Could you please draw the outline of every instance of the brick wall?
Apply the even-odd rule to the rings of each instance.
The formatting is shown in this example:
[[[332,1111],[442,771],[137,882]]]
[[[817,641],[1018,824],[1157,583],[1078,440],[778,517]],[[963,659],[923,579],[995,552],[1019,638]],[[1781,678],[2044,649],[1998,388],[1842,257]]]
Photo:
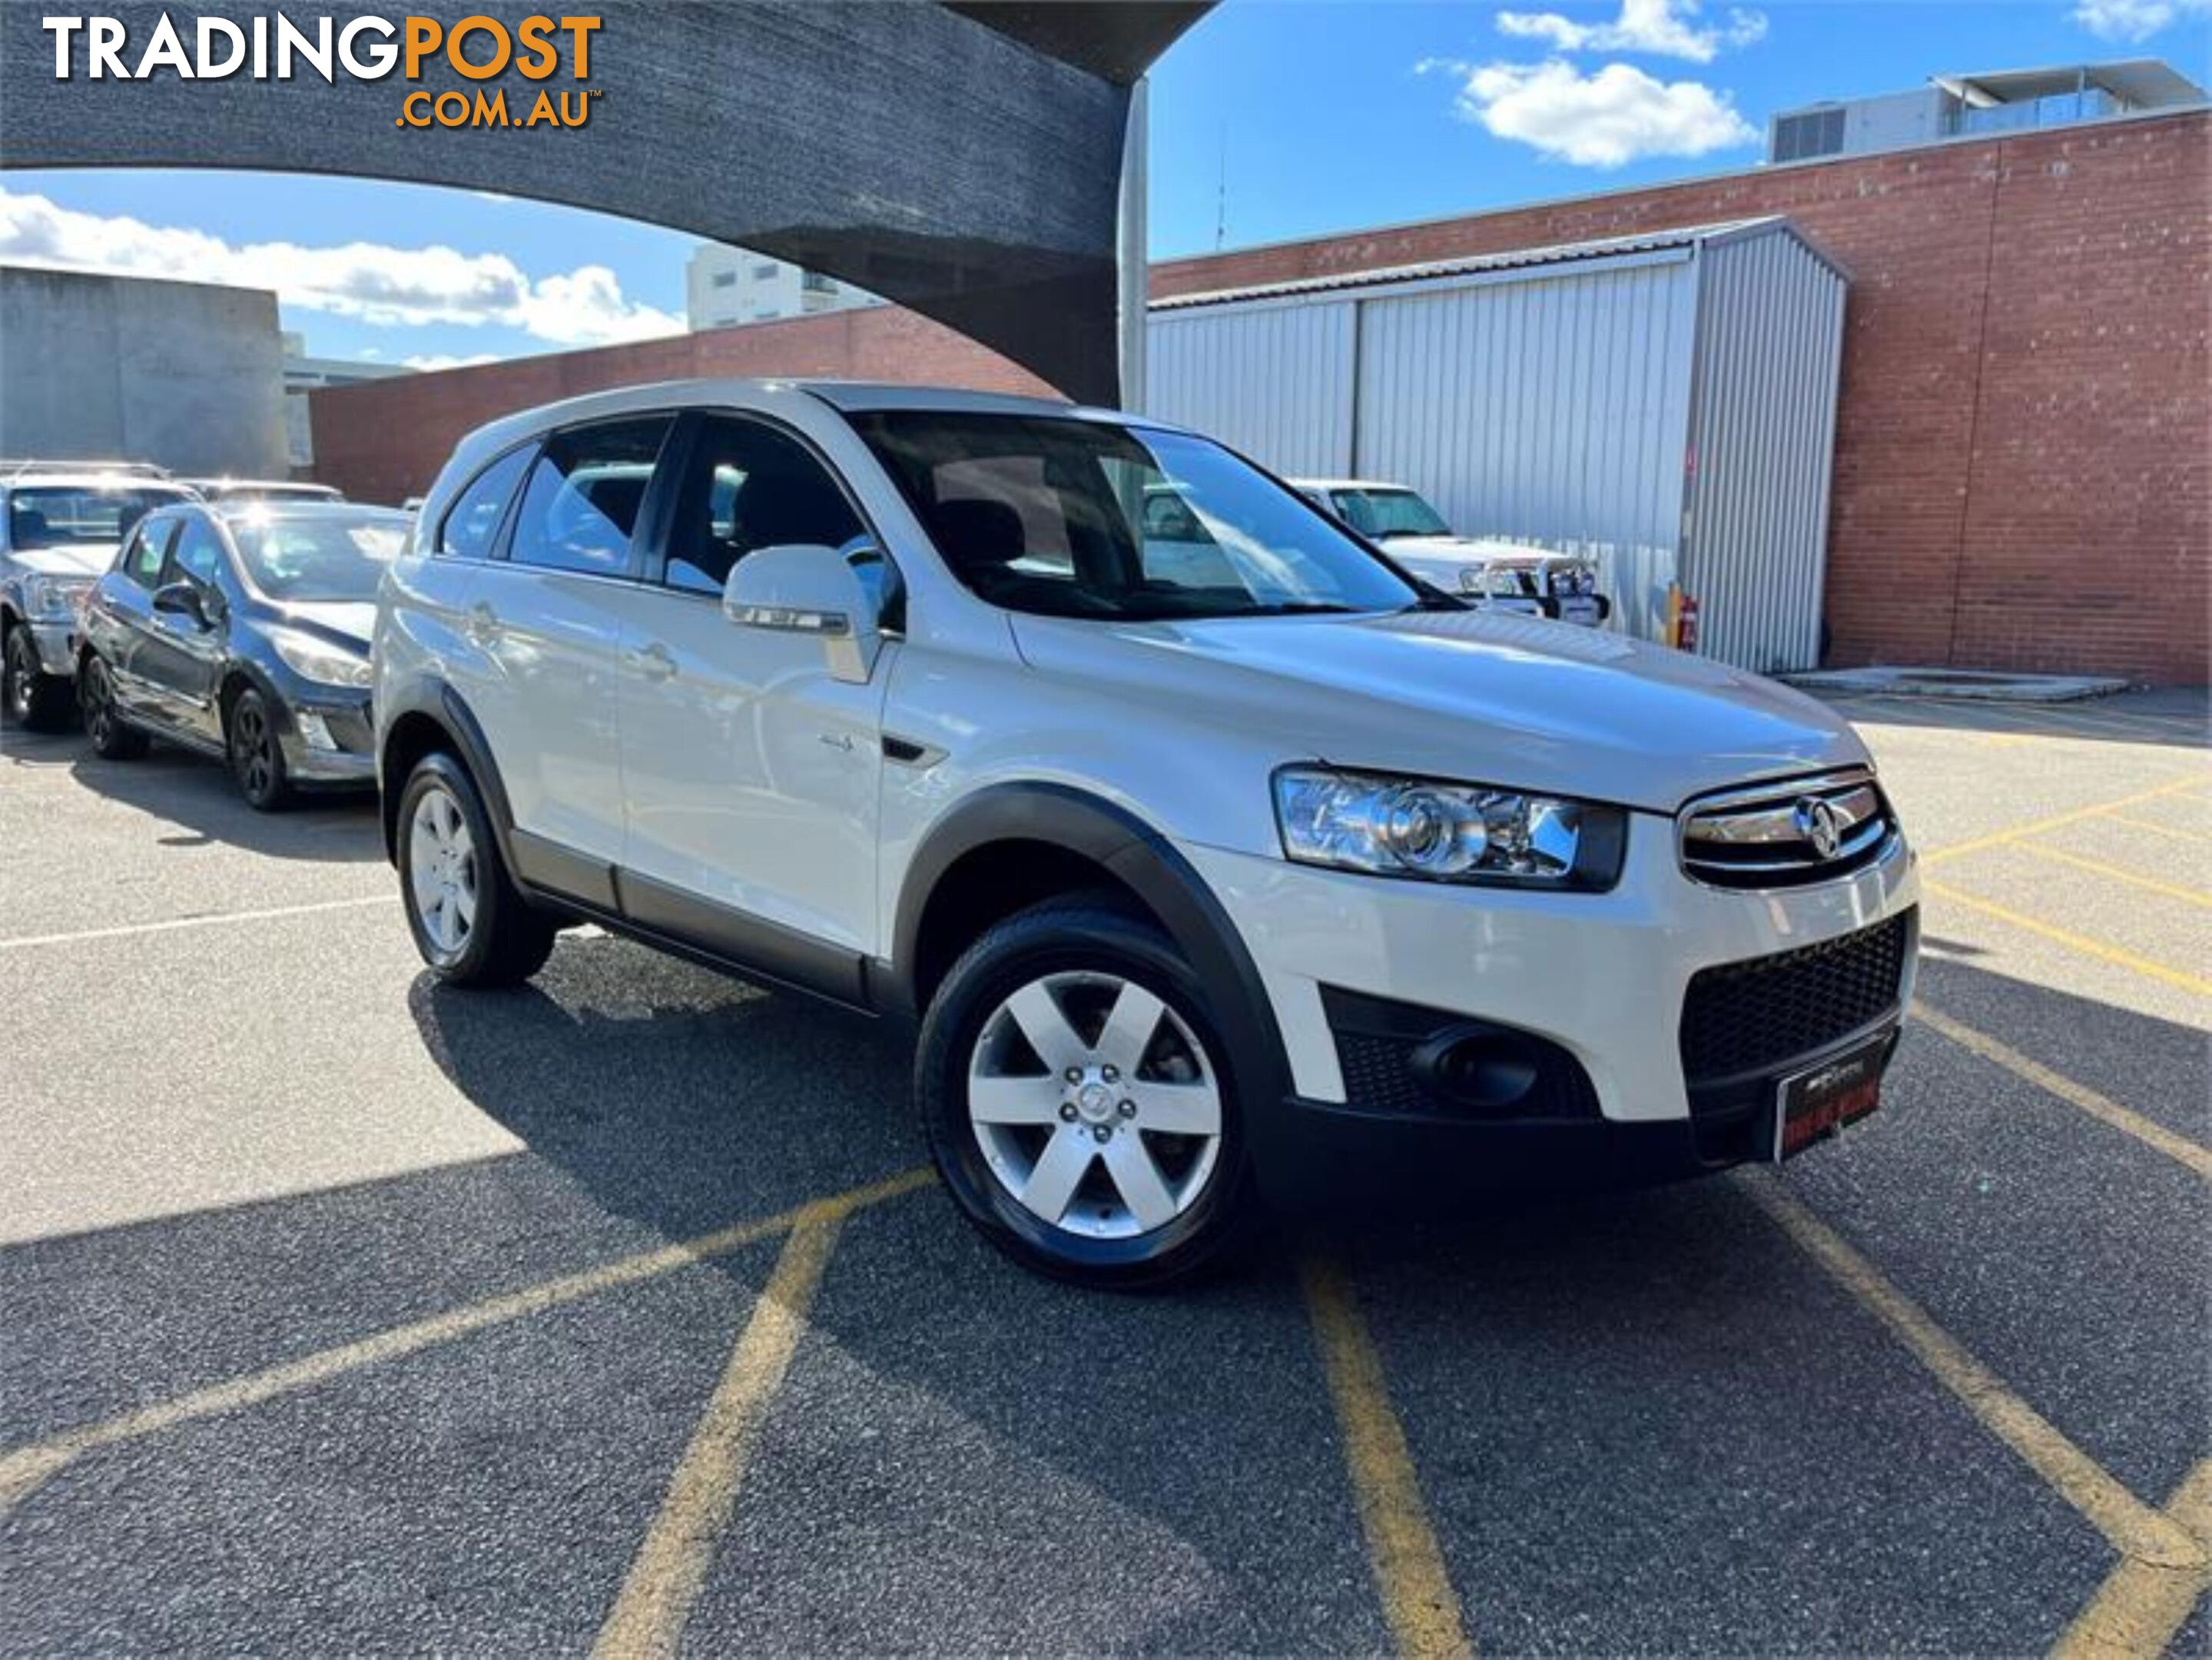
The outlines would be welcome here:
[[[1790,167],[1156,265],[1151,280],[1156,297],[1776,213],[1787,214],[1851,271],[1830,541],[1831,660],[2114,672],[2167,684],[2207,680],[2212,574],[2212,120],[2201,112]],[[601,386],[696,374],[815,374],[1030,392],[1047,390],[1034,376],[939,325],[884,307],[314,392],[317,475],[368,500],[395,500],[422,489],[459,434],[501,413]]]
[[[1052,395],[1052,388],[1026,370],[948,328],[901,307],[881,307],[849,311],[318,390],[310,393],[317,480],[337,485],[356,499],[393,503],[425,491],[460,436],[489,421],[538,404],[616,386],[694,377],[812,376],[964,386],[980,390]]]
[[[2164,683],[2207,680],[2212,597],[2212,118],[2196,112],[1798,167],[1180,261],[1152,268],[1155,298],[1781,212],[1851,269],[1832,520],[1827,609],[1838,665],[1881,660],[1973,667],[2117,672]]]

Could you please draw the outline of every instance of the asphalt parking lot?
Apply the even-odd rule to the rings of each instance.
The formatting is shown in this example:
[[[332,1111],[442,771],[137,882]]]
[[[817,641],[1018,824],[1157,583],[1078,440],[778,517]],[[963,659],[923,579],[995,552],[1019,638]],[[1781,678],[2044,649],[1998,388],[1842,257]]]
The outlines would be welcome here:
[[[921,1171],[900,1046],[863,1024],[732,984],[597,933],[566,937],[534,987],[499,995],[444,992],[420,974],[365,805],[252,815],[216,768],[173,755],[103,766],[75,739],[4,738],[0,963],[7,1062],[0,1138],[0,1650],[41,1651],[862,1652],[2148,1652],[2212,1650],[2212,766],[2203,696],[2158,692],[2053,708],[1851,702],[1926,860],[1923,1005],[1875,1119],[1789,1167],[1643,1194],[1270,1236],[1214,1280],[1171,1299],[1085,1296],[1025,1276],[977,1242]]]

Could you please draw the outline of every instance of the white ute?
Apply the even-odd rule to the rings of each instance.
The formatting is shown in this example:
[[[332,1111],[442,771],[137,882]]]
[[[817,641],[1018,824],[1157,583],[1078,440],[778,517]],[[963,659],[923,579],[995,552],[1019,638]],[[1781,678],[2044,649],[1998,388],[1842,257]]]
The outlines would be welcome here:
[[[1427,501],[1406,485],[1360,479],[1297,479],[1292,485],[1358,532],[1381,545],[1391,559],[1423,581],[1461,596],[1480,608],[1552,617],[1590,627],[1603,623],[1612,612],[1611,599],[1599,593],[1595,569],[1586,559],[1530,544],[1458,535]]]
[[[1431,1185],[1661,1179],[1793,1154],[1872,1110],[1910,992],[1916,951],[1916,864],[1858,738],[1822,704],[1759,677],[1599,631],[1477,610],[1411,584],[1315,505],[1200,435],[1133,417],[1035,400],[892,386],[715,381],[632,387],[516,415],[465,438],[427,496],[412,544],[386,576],[373,654],[385,831],[416,944],[434,972],[458,986],[513,984],[544,964],[560,927],[586,920],[689,958],[919,1028],[915,1098],[946,1190],[988,1237],[1030,1267],[1094,1285],[1157,1283],[1198,1266],[1264,1195],[1395,1204]]]

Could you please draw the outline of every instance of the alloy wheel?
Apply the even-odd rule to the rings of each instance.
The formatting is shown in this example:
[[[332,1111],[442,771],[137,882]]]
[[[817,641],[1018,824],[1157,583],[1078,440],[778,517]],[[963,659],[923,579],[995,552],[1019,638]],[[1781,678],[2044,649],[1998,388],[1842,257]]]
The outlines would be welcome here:
[[[268,794],[274,778],[276,763],[274,752],[274,739],[265,713],[257,698],[243,698],[234,711],[232,738],[234,762],[240,785],[250,800],[258,802]]]
[[[465,948],[475,922],[478,888],[478,864],[468,824],[455,798],[444,788],[426,790],[416,801],[409,831],[408,872],[415,907],[426,935],[441,956],[456,958]]]
[[[1002,1001],[983,1024],[971,1054],[966,1087],[970,1124],[993,1177],[1026,1211],[1052,1226],[1095,1239],[1127,1238],[1161,1228],[1188,1212],[1204,1193],[1219,1160],[1223,1120],[1220,1079],[1192,1027],[1162,998],[1129,979],[1108,972],[1054,973],[1030,982]]]

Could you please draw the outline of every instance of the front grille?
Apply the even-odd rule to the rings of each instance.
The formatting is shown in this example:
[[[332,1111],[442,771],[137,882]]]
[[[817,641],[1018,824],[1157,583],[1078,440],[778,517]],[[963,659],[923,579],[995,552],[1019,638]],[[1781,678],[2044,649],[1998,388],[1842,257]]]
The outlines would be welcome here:
[[[1912,913],[1905,912],[1869,928],[1814,946],[1700,970],[1689,981],[1679,1042],[1686,1079],[1692,1086],[1771,1069],[1815,1052],[1882,1018],[1899,1006],[1911,935]]]
[[[1853,769],[1733,790],[1691,803],[1680,818],[1680,859],[1686,874],[1705,885],[1737,889],[1785,887],[1828,880],[1853,873],[1882,856],[1896,833],[1895,823],[1869,770]]]

